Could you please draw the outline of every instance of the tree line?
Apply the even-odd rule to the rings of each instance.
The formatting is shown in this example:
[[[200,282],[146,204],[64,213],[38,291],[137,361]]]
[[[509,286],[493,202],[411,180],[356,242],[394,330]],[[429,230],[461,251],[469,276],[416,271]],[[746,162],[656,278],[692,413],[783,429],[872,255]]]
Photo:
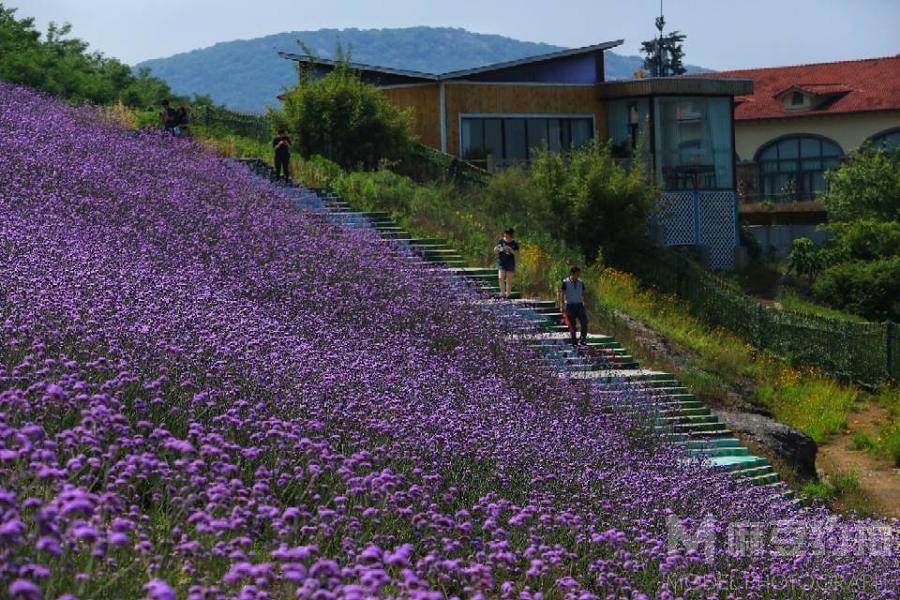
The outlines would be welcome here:
[[[91,51],[87,42],[71,36],[71,25],[51,23],[44,35],[36,28],[33,18],[17,18],[16,9],[7,7],[0,3],[0,80],[37,89],[76,103],[110,104],[120,102],[130,107],[141,108],[158,105],[165,98],[187,101],[187,98],[176,97],[166,82],[150,75],[149,69],[142,69],[135,73],[130,66],[96,51]]]

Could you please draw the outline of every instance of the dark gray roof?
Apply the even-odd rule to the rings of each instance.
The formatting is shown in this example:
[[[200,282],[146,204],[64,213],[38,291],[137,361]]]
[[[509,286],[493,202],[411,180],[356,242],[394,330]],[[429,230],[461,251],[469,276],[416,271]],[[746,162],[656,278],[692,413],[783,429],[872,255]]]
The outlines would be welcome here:
[[[449,72],[441,74],[439,78],[443,80],[459,79],[470,75],[477,74],[529,64],[554,60],[608,49],[621,45],[625,41],[622,39],[611,41],[584,47],[564,50],[546,54],[533,56],[515,60],[496,63],[474,68]]]
[[[368,65],[359,63],[350,63],[351,68],[360,71],[405,78],[411,81],[444,81],[464,78],[471,75],[484,73],[518,66],[555,60],[557,59],[606,50],[622,44],[624,40],[620,39],[584,47],[565,50],[508,61],[467,69],[438,74]],[[307,55],[279,52],[280,57],[308,64],[330,67],[335,67],[339,63],[331,59],[318,58]]]
[[[604,98],[616,98],[642,96],[658,94],[719,95],[725,95],[738,96],[752,93],[754,84],[753,79],[741,79],[730,77],[717,78],[713,72],[710,77],[698,77],[686,76],[608,81],[600,84],[598,90],[600,96]]]
[[[434,74],[416,71],[369,65],[361,63],[350,62],[349,66],[355,70],[389,75],[419,80],[438,80],[439,76]],[[298,54],[279,51],[278,54],[283,58],[296,61],[301,63],[331,67],[337,66],[340,62],[331,59],[321,58],[303,54]]]

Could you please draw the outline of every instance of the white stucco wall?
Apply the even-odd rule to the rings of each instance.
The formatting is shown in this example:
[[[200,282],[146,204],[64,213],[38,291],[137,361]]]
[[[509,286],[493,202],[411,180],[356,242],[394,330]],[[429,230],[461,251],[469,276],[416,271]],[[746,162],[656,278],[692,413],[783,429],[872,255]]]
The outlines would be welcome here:
[[[790,134],[813,134],[827,137],[837,142],[846,153],[856,149],[866,140],[874,135],[889,129],[900,127],[900,110],[862,113],[832,114],[743,121],[736,121],[735,126],[736,150],[740,161],[752,161],[760,147],[779,137]]]

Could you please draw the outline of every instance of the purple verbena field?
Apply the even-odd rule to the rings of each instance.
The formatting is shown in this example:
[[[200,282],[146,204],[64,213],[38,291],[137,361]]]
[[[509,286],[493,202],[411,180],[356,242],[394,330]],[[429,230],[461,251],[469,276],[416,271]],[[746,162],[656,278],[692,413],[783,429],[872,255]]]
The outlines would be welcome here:
[[[609,402],[581,383],[562,380],[535,366],[529,350],[513,340],[492,307],[473,303],[474,291],[402,259],[371,231],[332,224],[320,214],[293,208],[279,190],[190,143],[154,134],[122,131],[87,109],[74,109],[25,89],[0,84],[0,592],[18,598],[360,598],[373,596],[546,598],[809,597],[895,598],[900,580],[899,553],[856,555],[826,543],[796,556],[765,552],[748,558],[667,548],[666,517],[711,517],[721,526],[740,520],[820,526],[831,516],[822,509],[798,509],[761,488],[749,488],[655,441],[642,424],[610,415]],[[841,519],[847,529],[862,527],[868,522]]]

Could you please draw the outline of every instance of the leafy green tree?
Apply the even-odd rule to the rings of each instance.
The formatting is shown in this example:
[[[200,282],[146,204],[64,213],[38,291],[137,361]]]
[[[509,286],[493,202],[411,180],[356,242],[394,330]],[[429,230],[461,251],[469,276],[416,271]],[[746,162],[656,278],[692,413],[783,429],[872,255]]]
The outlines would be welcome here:
[[[104,104],[120,101],[129,106],[144,107],[156,104],[163,98],[172,96],[171,91],[166,83],[149,75],[147,71],[134,74],[129,66],[113,58],[108,58],[97,52],[90,52],[87,43],[71,36],[71,25],[51,23],[44,37],[36,29],[32,18],[16,19],[16,9],[7,8],[0,2],[0,80],[32,87],[67,99],[75,103],[88,102]]]
[[[601,255],[615,262],[639,246],[646,243],[649,219],[659,193],[647,180],[645,168],[640,161],[634,161],[630,169],[623,168],[614,158],[610,144],[594,143],[565,154],[542,151],[527,170],[510,169],[493,177],[485,193],[486,208],[496,214],[505,211],[507,222],[518,223],[532,230],[537,229],[548,238],[564,242],[590,260]]]
[[[789,256],[789,270],[801,277],[807,277],[810,282],[814,281],[820,270],[822,265],[822,254],[817,249],[814,243],[810,238],[802,237],[793,240],[791,250]]]
[[[827,174],[828,190],[821,199],[832,221],[850,221],[864,218],[886,221],[900,221],[900,153],[887,153],[883,150],[873,151],[865,150],[856,154],[838,169]]]
[[[360,167],[374,169],[383,160],[396,160],[405,154],[412,141],[412,110],[402,110],[395,105],[374,86],[363,83],[345,59],[340,61],[332,71],[319,79],[310,70],[301,70],[298,85],[284,96],[282,112],[276,115],[276,120],[285,124],[294,138],[294,148],[306,157],[320,155],[348,169]]]
[[[809,240],[795,240],[790,259],[798,274],[810,276],[813,293],[817,299],[838,308],[857,313],[872,319],[900,318],[900,155],[864,149],[837,170],[827,174],[829,188],[822,199],[832,221],[826,228],[833,236],[823,248],[815,250]]]

